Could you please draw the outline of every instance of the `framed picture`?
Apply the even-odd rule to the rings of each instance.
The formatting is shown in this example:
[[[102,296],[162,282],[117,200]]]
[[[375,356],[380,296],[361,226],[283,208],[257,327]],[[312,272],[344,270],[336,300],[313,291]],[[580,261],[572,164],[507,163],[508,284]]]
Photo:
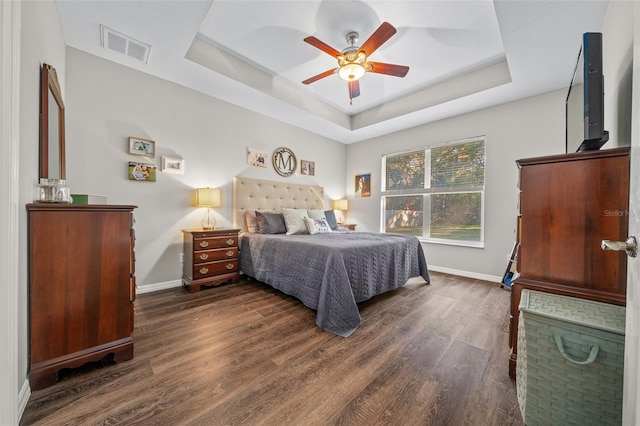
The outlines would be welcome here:
[[[364,174],[362,175],[356,175],[355,180],[355,197],[370,197],[370,182],[371,174]]]
[[[155,156],[155,142],[151,140],[143,139],[141,138],[129,137],[129,154],[138,155],[148,156],[153,157]]]
[[[264,150],[255,148],[248,148],[247,164],[258,167],[266,168],[267,166],[266,158],[268,157],[268,152]]]
[[[139,181],[156,182],[156,165],[151,163],[129,162],[128,165],[128,174],[129,180]]]
[[[310,161],[302,160],[301,161],[301,169],[300,173],[303,175],[307,175],[314,176],[315,174],[315,163]]]
[[[175,158],[163,156],[161,166],[161,171],[167,173],[180,174],[184,174],[184,159],[179,158]]]

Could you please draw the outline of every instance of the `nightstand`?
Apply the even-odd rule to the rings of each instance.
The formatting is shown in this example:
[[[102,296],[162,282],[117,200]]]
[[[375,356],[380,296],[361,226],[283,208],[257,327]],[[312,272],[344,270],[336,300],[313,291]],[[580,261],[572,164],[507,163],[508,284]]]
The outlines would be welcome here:
[[[238,259],[238,237],[239,229],[222,229],[208,230],[199,229],[195,230],[183,230],[184,243],[183,250],[184,255],[182,284],[192,292],[200,291],[201,286],[215,286],[230,282],[235,283],[239,282]]]
[[[339,224],[338,227],[340,230],[344,230],[355,231],[356,229],[357,224]]]

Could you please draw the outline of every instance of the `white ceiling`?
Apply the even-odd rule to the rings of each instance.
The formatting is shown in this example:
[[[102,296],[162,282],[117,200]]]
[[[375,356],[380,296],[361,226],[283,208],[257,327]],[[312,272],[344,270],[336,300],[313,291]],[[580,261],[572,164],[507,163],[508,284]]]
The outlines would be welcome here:
[[[356,142],[433,121],[569,86],[583,32],[600,30],[608,2],[604,0],[495,0],[328,1],[308,0],[198,0],[178,1],[156,0],[126,1],[102,0],[58,0],[57,5],[65,41],[69,46],[176,83],[344,143]],[[310,34],[338,50],[347,47],[346,32],[358,31],[361,45],[384,20],[396,27],[397,33],[370,56],[370,60],[410,66],[406,78],[369,73],[360,80],[361,95],[349,103],[347,83],[334,74],[309,85],[303,85],[301,81],[337,66],[335,58],[302,41]],[[152,46],[147,64],[101,47],[100,24]]]

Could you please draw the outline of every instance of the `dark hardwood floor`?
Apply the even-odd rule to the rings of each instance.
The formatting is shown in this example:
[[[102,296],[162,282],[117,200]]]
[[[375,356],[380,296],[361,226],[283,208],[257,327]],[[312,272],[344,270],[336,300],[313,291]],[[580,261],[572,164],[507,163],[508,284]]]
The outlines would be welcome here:
[[[496,284],[432,272],[432,284],[412,283],[359,305],[363,322],[353,335],[346,339],[323,331],[315,325],[315,311],[263,284],[251,280],[192,293],[178,288],[139,296],[136,302],[135,355],[131,362],[73,370],[52,387],[33,392],[20,424],[44,424],[255,425],[522,425],[514,384],[508,377],[508,323],[509,293]]]

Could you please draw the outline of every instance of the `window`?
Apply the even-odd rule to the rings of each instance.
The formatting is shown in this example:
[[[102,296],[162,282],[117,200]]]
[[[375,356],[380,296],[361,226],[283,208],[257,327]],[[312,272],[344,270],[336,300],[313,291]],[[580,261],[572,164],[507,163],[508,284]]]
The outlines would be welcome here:
[[[416,151],[385,155],[382,161],[384,177],[382,184],[383,232],[403,233],[417,236],[430,241],[475,246],[483,246],[483,236],[485,142],[483,137],[472,139]]]

